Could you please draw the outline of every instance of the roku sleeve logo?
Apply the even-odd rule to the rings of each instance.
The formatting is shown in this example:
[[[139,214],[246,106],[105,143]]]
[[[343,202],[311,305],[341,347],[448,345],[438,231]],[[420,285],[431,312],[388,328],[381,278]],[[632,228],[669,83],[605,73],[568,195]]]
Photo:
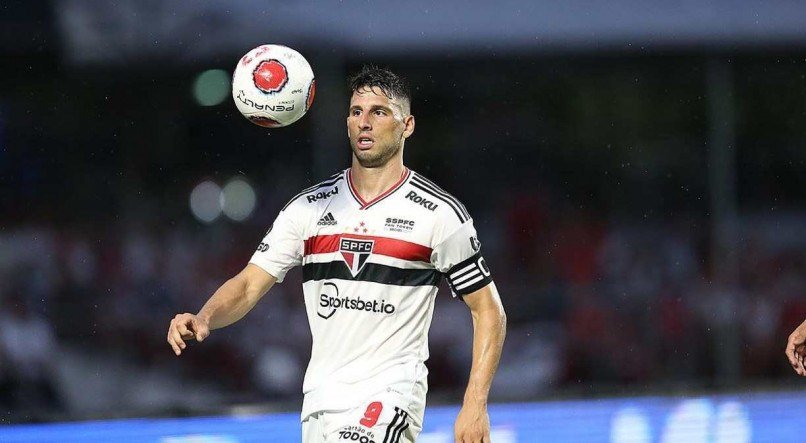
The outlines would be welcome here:
[[[305,196],[308,202],[309,203],[313,203],[319,200],[326,199],[330,197],[339,193],[338,186],[336,186],[330,191],[324,192],[319,192],[315,194]]]
[[[404,197],[426,208],[431,211],[434,211],[439,205],[427,199],[426,199],[419,195],[414,191],[409,191],[409,193]]]

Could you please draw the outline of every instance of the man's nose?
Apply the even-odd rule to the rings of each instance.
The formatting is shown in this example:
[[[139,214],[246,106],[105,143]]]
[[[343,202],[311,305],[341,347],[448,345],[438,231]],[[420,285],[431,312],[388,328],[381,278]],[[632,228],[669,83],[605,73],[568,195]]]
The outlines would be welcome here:
[[[359,119],[359,128],[363,130],[366,130],[371,129],[371,125],[370,118],[369,114],[365,113],[362,113]]]

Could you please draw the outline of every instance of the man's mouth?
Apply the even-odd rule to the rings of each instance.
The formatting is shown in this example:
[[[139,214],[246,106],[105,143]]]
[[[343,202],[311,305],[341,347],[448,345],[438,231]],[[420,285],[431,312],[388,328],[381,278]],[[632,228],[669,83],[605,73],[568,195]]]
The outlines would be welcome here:
[[[357,144],[358,148],[363,149],[369,149],[373,146],[374,142],[374,140],[369,137],[364,136],[360,136],[357,141]]]

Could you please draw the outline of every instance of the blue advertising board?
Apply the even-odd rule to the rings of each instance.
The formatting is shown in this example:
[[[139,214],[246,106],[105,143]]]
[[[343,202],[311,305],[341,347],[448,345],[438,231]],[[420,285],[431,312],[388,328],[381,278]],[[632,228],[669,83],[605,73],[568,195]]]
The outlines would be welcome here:
[[[664,397],[647,397],[581,401],[567,401],[490,405],[492,441],[496,443],[554,442],[681,443],[806,442],[806,392],[787,393],[745,394],[688,398]],[[34,425],[0,426],[0,443],[89,442],[217,443],[274,442],[300,442],[300,426],[297,414],[286,413],[240,417],[218,417],[175,419],[137,419]],[[418,443],[453,443],[453,422],[458,411],[458,407],[430,407],[426,412],[424,427]]]

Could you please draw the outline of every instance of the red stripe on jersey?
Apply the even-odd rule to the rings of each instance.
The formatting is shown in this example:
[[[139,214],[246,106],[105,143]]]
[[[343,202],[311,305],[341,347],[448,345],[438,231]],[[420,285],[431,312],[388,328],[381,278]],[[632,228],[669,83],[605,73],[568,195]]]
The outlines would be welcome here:
[[[332,235],[322,235],[310,237],[304,241],[304,255],[309,255],[335,252],[339,250],[339,244],[342,237],[360,240],[374,240],[374,245],[372,253],[405,260],[412,261],[430,262],[432,249],[428,247],[407,241],[392,238],[362,235],[344,234],[334,234]]]

